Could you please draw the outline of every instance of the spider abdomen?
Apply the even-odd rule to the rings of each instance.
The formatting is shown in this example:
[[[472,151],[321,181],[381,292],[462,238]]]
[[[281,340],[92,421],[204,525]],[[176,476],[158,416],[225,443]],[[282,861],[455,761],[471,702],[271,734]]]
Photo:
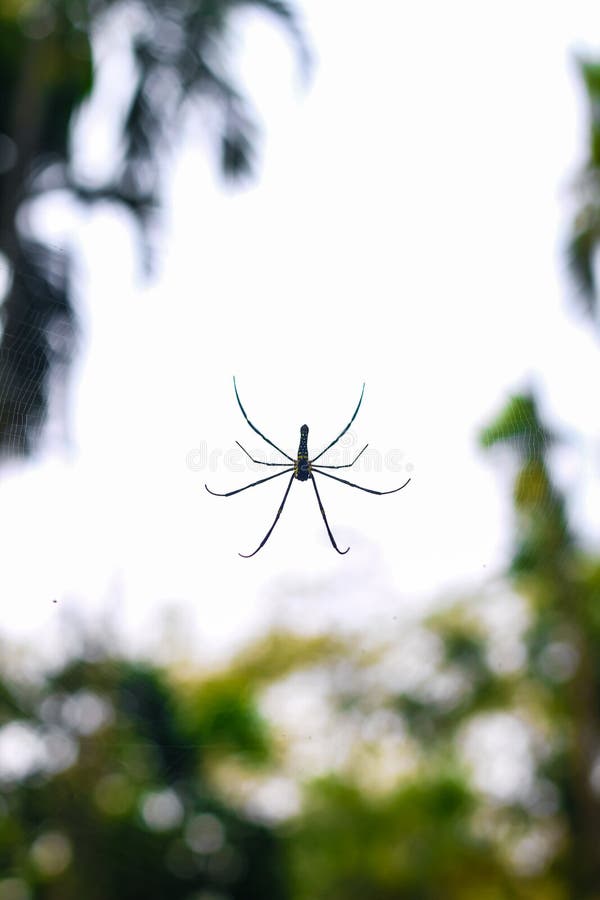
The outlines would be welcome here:
[[[297,479],[301,481],[307,481],[311,476],[311,468],[308,459],[309,458],[303,459],[299,457],[294,467],[294,473]]]

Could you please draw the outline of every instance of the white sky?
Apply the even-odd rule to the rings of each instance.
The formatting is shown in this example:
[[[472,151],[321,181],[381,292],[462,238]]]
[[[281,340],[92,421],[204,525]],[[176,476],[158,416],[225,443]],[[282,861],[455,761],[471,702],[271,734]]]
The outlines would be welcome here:
[[[249,190],[225,190],[215,177],[199,125],[189,128],[172,172],[157,278],[149,287],[138,284],[131,231],[123,219],[99,211],[76,227],[85,258],[81,273],[83,341],[72,390],[72,448],[67,452],[52,444],[37,462],[6,471],[0,484],[3,632],[37,642],[64,628],[60,610],[115,618],[135,648],[158,647],[166,633],[157,623],[167,608],[183,608],[189,649],[215,652],[285,612],[308,624],[345,621],[386,627],[439,595],[481,585],[503,569],[510,543],[509,472],[477,451],[476,434],[512,391],[534,383],[552,420],[570,433],[572,445],[560,458],[560,473],[574,504],[574,514],[590,540],[599,538],[598,437],[589,387],[600,378],[599,344],[568,301],[560,245],[568,220],[568,186],[583,151],[584,120],[573,58],[575,49],[600,47],[600,20],[596,3],[393,2],[350,0],[301,0],[317,62],[311,84],[303,90],[293,55],[279,30],[252,15],[240,30],[242,75],[264,122],[266,134],[259,178]],[[295,483],[280,521],[267,545],[250,561],[237,555],[255,549],[270,525],[285,489],[285,477],[231,498],[210,497],[203,484],[224,492],[262,477],[235,456],[226,458],[236,439],[258,453],[271,452],[244,423],[231,388],[234,373],[249,418],[288,453],[296,453],[299,425],[308,422],[313,453],[346,425],[366,381],[363,405],[350,433],[351,447],[401,452],[399,471],[367,471],[361,464],[341,475],[382,491],[414,478],[401,494],[377,498],[322,478],[319,489],[336,539],[352,551],[342,558],[330,546],[310,485]],[[57,239],[72,220],[56,205],[46,225]],[[189,466],[201,448],[222,453],[211,467]],[[102,147],[102,123],[89,116],[85,140]],[[111,101],[109,77],[96,108]]]

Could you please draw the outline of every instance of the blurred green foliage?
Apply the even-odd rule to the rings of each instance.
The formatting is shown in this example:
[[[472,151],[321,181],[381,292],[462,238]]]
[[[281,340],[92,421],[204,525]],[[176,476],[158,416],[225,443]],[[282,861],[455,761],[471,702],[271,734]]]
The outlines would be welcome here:
[[[208,761],[218,747],[219,757],[265,761],[271,753],[268,731],[252,698],[232,678],[228,691],[210,681],[190,690],[149,665],[106,658],[74,661],[39,684],[5,684],[6,700],[0,739],[0,755],[5,762],[1,776],[4,789],[0,818],[0,897],[9,898],[19,879],[36,898],[137,900],[143,898],[229,897],[238,900],[287,897],[281,841],[272,830],[230,805],[210,783]]]
[[[416,899],[447,897],[488,896],[489,886],[504,876],[491,840],[477,834],[473,818],[476,801],[462,776],[439,771],[411,779],[381,796],[362,791],[355,785],[334,776],[314,782],[308,791],[305,812],[290,836],[295,884],[294,896],[302,900],[392,900],[403,897]]]
[[[567,244],[567,255],[570,268],[582,307],[587,315],[597,324],[599,292],[596,259],[600,238],[600,62],[594,58],[581,57],[576,61],[584,91],[588,114],[587,143],[585,150],[585,159],[575,183],[575,212]]]
[[[481,445],[513,469],[514,547],[507,577],[494,591],[451,603],[416,627],[417,647],[410,664],[410,628],[380,646],[381,659],[359,660],[347,680],[353,685],[353,708],[348,712],[344,687],[331,695],[338,716],[361,716],[362,728],[356,729],[352,759],[343,778],[339,772],[308,784],[303,812],[289,831],[295,897],[304,898],[516,898],[597,900],[600,895],[600,632],[599,561],[583,551],[569,522],[566,498],[553,476],[550,456],[560,440],[543,420],[534,395],[516,395],[481,433]],[[384,710],[389,714],[375,739],[371,735]],[[394,766],[382,750],[392,740]],[[377,674],[382,665],[386,676],[377,684]]]

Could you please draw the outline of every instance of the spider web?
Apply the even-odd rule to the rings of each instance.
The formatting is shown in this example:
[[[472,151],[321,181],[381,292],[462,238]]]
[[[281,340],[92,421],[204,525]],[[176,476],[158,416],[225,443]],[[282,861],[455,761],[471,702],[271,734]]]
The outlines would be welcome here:
[[[66,302],[68,255],[58,247],[37,246],[43,251],[43,261],[49,265],[44,274],[33,268],[11,270],[5,261],[0,260],[0,303],[5,303],[3,321],[0,330],[0,423],[2,430],[0,438],[0,456],[7,462],[33,455],[50,446],[68,446],[69,440],[67,395],[69,363],[76,352],[77,327]],[[36,302],[44,292],[48,294],[37,311]]]

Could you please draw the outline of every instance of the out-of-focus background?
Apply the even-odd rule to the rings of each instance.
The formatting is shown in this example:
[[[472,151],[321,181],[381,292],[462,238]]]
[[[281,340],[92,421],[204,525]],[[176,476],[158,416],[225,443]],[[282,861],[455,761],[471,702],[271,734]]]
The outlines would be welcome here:
[[[0,900],[264,900],[564,900],[600,899],[600,449],[595,397],[599,377],[597,253],[600,237],[600,22],[597,4],[362,3],[351,0],[4,0],[0,12],[0,600]],[[347,556],[334,553],[310,485],[295,482],[274,534],[255,557],[243,559],[265,536],[285,492],[285,476],[228,498],[213,497],[271,474],[245,457],[236,439],[258,460],[282,461],[245,423],[233,393],[233,374],[250,420],[290,456],[297,451],[300,424],[308,423],[311,455],[323,449],[347,425],[366,381],[360,414],[324,462],[347,465],[368,441],[369,449],[340,476],[383,492],[412,479],[403,492],[378,498],[321,476],[319,488],[333,534]]]

